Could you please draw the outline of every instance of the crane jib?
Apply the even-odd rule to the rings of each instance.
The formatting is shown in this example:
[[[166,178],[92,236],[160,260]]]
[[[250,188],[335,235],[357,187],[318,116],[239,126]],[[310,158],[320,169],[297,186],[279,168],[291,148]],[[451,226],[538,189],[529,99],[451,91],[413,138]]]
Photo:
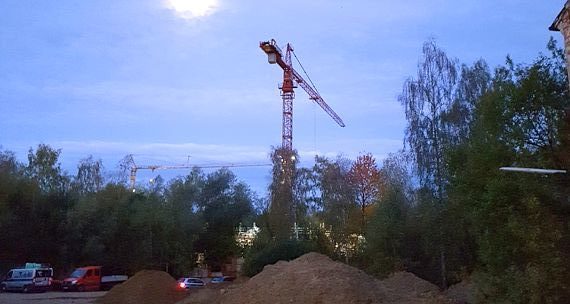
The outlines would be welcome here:
[[[283,85],[281,86],[283,102],[283,128],[282,132],[283,144],[283,148],[292,149],[292,103],[294,96],[293,90],[295,82],[304,89],[309,96],[309,98],[319,105],[339,126],[346,127],[341,118],[335,113],[319,94],[312,81],[308,82],[293,68],[291,57],[292,52],[298,62],[298,57],[294,54],[291,44],[287,44],[285,53],[278,47],[275,39],[268,41],[262,41],[259,45],[262,50],[267,54],[269,63],[273,64],[277,63],[284,71]],[[307,79],[311,80],[300,62],[298,63],[307,76]]]

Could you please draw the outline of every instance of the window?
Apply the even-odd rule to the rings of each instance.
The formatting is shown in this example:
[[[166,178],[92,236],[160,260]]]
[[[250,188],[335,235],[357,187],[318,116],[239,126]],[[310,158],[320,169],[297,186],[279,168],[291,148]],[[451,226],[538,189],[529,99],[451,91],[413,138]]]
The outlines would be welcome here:
[[[14,279],[31,278],[33,275],[33,270],[17,270],[12,273],[12,278]]]
[[[52,277],[52,270],[50,269],[40,269],[36,270],[36,277]]]
[[[85,275],[85,270],[83,269],[77,269],[69,276],[72,278],[78,278],[83,277],[84,273]]]
[[[89,269],[86,274],[86,277],[89,277],[93,275],[93,270],[91,269]]]
[[[95,277],[96,276],[100,276],[100,269],[95,269],[94,272]]]

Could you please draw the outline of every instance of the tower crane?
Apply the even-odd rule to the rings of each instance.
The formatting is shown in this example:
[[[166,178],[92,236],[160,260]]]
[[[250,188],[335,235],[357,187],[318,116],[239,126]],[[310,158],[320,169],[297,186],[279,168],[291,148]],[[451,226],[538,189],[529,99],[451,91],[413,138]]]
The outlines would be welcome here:
[[[276,214],[283,216],[289,227],[293,227],[296,222],[296,204],[293,198],[293,184],[292,180],[294,173],[294,158],[292,144],[292,131],[294,90],[298,85],[305,90],[311,100],[318,104],[339,126],[346,127],[341,118],[337,115],[323,99],[319,93],[296,56],[292,46],[288,42],[284,53],[279,47],[273,38],[271,41],[260,42],[259,46],[267,55],[269,64],[278,64],[283,70],[283,83],[279,86],[283,102],[282,134],[281,169],[280,180],[282,195],[285,200],[281,201],[277,200],[272,202],[272,208]],[[303,71],[307,76],[308,82],[293,68],[291,55],[294,55]],[[281,231],[279,227],[275,227],[278,234],[288,234],[288,231]]]
[[[278,64],[283,70],[283,83],[280,87],[283,104],[282,139],[282,147],[287,150],[292,151],[292,126],[293,108],[294,90],[297,84],[302,87],[309,96],[309,98],[319,105],[339,126],[346,127],[341,118],[337,115],[323,99],[312,82],[305,81],[301,75],[293,68],[291,57],[291,53],[296,57],[293,48],[288,42],[285,53],[278,47],[276,41],[273,39],[269,41],[260,42],[260,47],[267,55],[269,64]],[[311,79],[307,76],[309,80]]]
[[[135,189],[136,179],[136,174],[138,170],[149,170],[156,171],[154,170],[177,169],[186,169],[197,168],[202,169],[219,168],[242,167],[258,167],[269,166],[272,164],[230,164],[200,165],[189,165],[191,164],[183,165],[169,165],[171,166],[163,165],[136,165],[133,160],[130,170],[130,186],[133,193]]]

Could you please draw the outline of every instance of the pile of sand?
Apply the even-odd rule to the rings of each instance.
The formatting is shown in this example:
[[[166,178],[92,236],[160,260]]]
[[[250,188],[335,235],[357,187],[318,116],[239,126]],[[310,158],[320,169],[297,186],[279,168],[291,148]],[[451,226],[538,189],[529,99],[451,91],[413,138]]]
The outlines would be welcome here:
[[[450,286],[448,290],[445,291],[445,295],[449,298],[453,300],[458,304],[464,304],[475,303],[476,301],[475,291],[475,287],[472,281],[468,278],[463,281],[457,284]]]
[[[223,291],[219,299],[212,299],[211,303],[227,304],[232,303],[240,304],[273,303],[391,303],[446,303],[435,286],[408,273],[397,273],[384,282],[378,280],[355,268],[342,263],[333,261],[326,256],[315,253],[310,253],[290,262],[280,261],[273,265],[268,265],[258,274],[237,288],[233,288]]]
[[[386,287],[393,293],[401,293],[410,294],[417,297],[431,297],[440,294],[439,288],[435,285],[429,282],[424,280],[417,277],[413,274],[408,272],[396,272],[391,275],[386,279],[382,280],[381,283]]]
[[[144,270],[137,273],[127,281],[114,287],[104,296],[95,302],[99,304],[173,304],[182,299],[187,295],[186,291],[178,288],[175,280],[170,275],[162,271]]]

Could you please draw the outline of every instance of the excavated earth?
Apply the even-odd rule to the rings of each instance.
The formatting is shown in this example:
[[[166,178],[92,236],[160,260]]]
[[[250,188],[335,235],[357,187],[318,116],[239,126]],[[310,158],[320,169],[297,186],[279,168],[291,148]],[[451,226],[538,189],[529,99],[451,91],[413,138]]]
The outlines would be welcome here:
[[[177,288],[176,280],[167,273],[162,271],[144,270],[137,273],[130,279],[123,283],[114,287],[104,296],[96,301],[97,304],[172,304],[178,302],[187,296],[187,291]]]
[[[326,256],[316,253],[308,253],[290,262],[280,261],[273,265],[267,265],[261,272],[244,283],[227,285],[222,288],[199,290],[178,304],[199,303],[239,304],[292,303],[312,303],[316,304],[333,303],[400,303],[404,304],[439,303],[453,303],[440,293],[436,286],[409,273],[399,272],[384,280],[380,281],[355,268],[342,263],[333,261]]]

